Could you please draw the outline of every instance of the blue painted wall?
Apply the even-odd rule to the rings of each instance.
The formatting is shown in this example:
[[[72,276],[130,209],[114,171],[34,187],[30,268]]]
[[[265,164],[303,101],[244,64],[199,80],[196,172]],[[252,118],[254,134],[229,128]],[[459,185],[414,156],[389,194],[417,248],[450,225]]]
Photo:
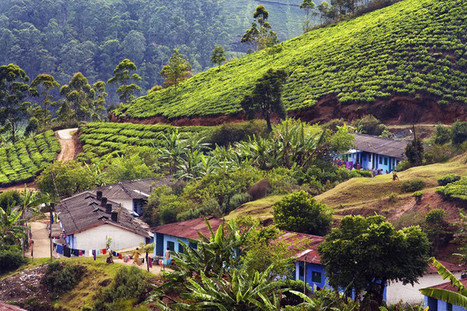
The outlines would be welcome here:
[[[160,256],[164,256],[165,252],[167,248],[171,248],[171,251],[175,251],[178,252],[182,251],[182,247],[181,244],[176,240],[178,239],[189,245],[189,241],[187,239],[170,235],[161,234],[159,233],[155,233],[156,239],[155,237],[155,242],[154,255]]]
[[[306,263],[306,283],[313,289],[315,284],[319,288],[330,288],[326,285],[327,279],[325,275],[324,265],[315,264],[311,263]],[[295,280],[304,280],[304,262],[298,260],[295,265]],[[313,281],[313,277],[316,279]],[[320,280],[318,283],[318,279]]]
[[[427,306],[429,307],[429,311],[467,311],[467,309],[460,306],[455,305],[451,305],[444,301],[435,299],[435,298],[430,297],[426,296],[424,298],[425,307]]]
[[[359,162],[362,168],[363,169],[367,170],[376,169],[374,170],[382,169],[382,173],[385,174],[387,170],[388,174],[393,171],[397,165],[399,161],[392,157],[371,153],[360,151],[354,151],[356,152],[348,153],[343,155],[343,159],[346,161],[351,161],[354,163]]]

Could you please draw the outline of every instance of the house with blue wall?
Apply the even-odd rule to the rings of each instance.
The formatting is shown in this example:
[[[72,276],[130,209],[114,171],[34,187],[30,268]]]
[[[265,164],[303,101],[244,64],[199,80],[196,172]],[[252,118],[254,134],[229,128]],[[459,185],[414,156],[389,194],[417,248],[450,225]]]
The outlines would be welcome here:
[[[342,156],[343,164],[348,169],[358,168],[366,170],[375,170],[380,172],[383,174],[391,172],[395,169],[398,163],[406,158],[404,152],[409,141],[396,140],[392,139],[362,134],[353,134],[355,139],[354,142],[354,148],[350,150]]]
[[[442,300],[438,299],[425,295],[424,298],[425,307],[428,306],[430,311],[467,311],[467,309],[461,306],[452,304]],[[449,281],[445,283],[429,287],[428,288],[444,289],[449,291],[456,292],[456,288],[455,290]],[[467,287],[467,278],[459,280],[465,287]]]
[[[176,240],[178,239],[191,247],[196,248],[196,244],[190,243],[188,239],[199,239],[199,232],[206,236],[210,236],[209,229],[205,222],[205,218],[198,218],[191,220],[175,223],[166,224],[151,228],[150,231],[153,232],[155,245],[154,252],[154,256],[163,256],[166,250],[168,249],[172,252],[183,252],[183,246]],[[213,230],[216,231],[223,222],[223,220],[212,217],[207,217]]]

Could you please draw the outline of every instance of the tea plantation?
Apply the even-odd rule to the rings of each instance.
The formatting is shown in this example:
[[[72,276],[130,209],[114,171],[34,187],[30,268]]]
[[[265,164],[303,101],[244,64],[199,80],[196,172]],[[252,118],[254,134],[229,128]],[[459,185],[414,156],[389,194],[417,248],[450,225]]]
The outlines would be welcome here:
[[[147,118],[157,116],[163,116],[169,119],[197,116],[212,116],[237,113],[241,109],[239,104],[245,95],[252,90],[256,80],[272,67],[283,68],[288,71],[288,78],[284,87],[283,100],[289,111],[311,108],[319,99],[329,95],[336,96],[342,104],[359,103],[372,103],[377,100],[399,95],[416,97],[422,94],[434,99],[440,105],[458,104],[467,105],[467,26],[465,19],[467,8],[463,0],[404,0],[386,8],[331,26],[315,30],[270,49],[261,51],[199,74],[182,83],[176,88],[168,88],[137,99],[133,104],[127,105],[115,111],[117,117]]]
[[[25,182],[32,181],[48,164],[53,162],[62,148],[53,131],[48,131],[33,137],[19,141],[8,147],[0,149],[0,186],[4,187]]]
[[[162,134],[169,134],[177,130],[182,135],[187,133],[200,132],[210,129],[208,127],[197,126],[183,127],[177,127],[166,125],[149,125],[125,123],[97,123],[88,123],[80,127],[81,134],[80,139],[83,146],[83,150],[86,154],[90,152],[99,155],[104,155],[112,152],[121,150],[127,146],[131,145],[153,147],[160,147],[163,139]]]

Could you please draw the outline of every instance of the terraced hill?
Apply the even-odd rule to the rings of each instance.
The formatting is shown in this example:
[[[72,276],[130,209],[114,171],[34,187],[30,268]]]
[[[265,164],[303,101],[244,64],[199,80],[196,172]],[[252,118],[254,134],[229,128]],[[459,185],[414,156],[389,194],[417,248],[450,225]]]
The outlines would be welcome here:
[[[279,67],[288,70],[288,78],[284,88],[283,99],[291,115],[310,121],[326,120],[332,117],[352,118],[365,113],[372,113],[383,120],[395,123],[437,121],[451,122],[458,118],[467,119],[467,28],[467,6],[460,0],[404,0],[391,6],[336,25],[312,31],[299,37],[282,43],[279,50],[264,50],[223,65],[220,70],[215,68],[197,75],[179,85],[177,89],[169,88],[137,99],[133,104],[125,106],[115,111],[114,121],[137,121],[143,119],[147,122],[174,122],[178,124],[214,124],[219,116],[242,117],[240,103],[245,94],[251,91],[256,80],[272,67]]]

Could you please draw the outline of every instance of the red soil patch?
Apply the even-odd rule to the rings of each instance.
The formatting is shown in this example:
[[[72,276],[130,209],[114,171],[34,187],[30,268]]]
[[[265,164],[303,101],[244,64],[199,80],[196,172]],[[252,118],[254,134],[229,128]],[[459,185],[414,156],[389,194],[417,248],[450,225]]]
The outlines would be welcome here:
[[[302,110],[292,111],[287,114],[291,117],[297,118],[310,123],[324,122],[337,118],[342,118],[350,121],[368,114],[372,114],[386,124],[434,123],[441,122],[445,124],[449,124],[455,122],[456,120],[467,121],[467,106],[456,102],[443,105],[438,104],[438,100],[428,95],[419,94],[415,97],[407,96],[393,96],[388,99],[377,99],[373,104],[365,103],[358,103],[346,105],[342,104],[335,95],[328,95],[319,100],[316,105],[310,108]],[[160,123],[178,126],[212,126],[230,122],[237,122],[246,121],[245,113],[241,112],[236,114],[201,117],[197,116],[180,118],[172,120],[159,116],[143,119],[127,117],[119,118],[110,113],[109,116],[111,122],[125,122],[143,124],[156,124]],[[277,122],[278,118],[273,116],[273,121]]]

